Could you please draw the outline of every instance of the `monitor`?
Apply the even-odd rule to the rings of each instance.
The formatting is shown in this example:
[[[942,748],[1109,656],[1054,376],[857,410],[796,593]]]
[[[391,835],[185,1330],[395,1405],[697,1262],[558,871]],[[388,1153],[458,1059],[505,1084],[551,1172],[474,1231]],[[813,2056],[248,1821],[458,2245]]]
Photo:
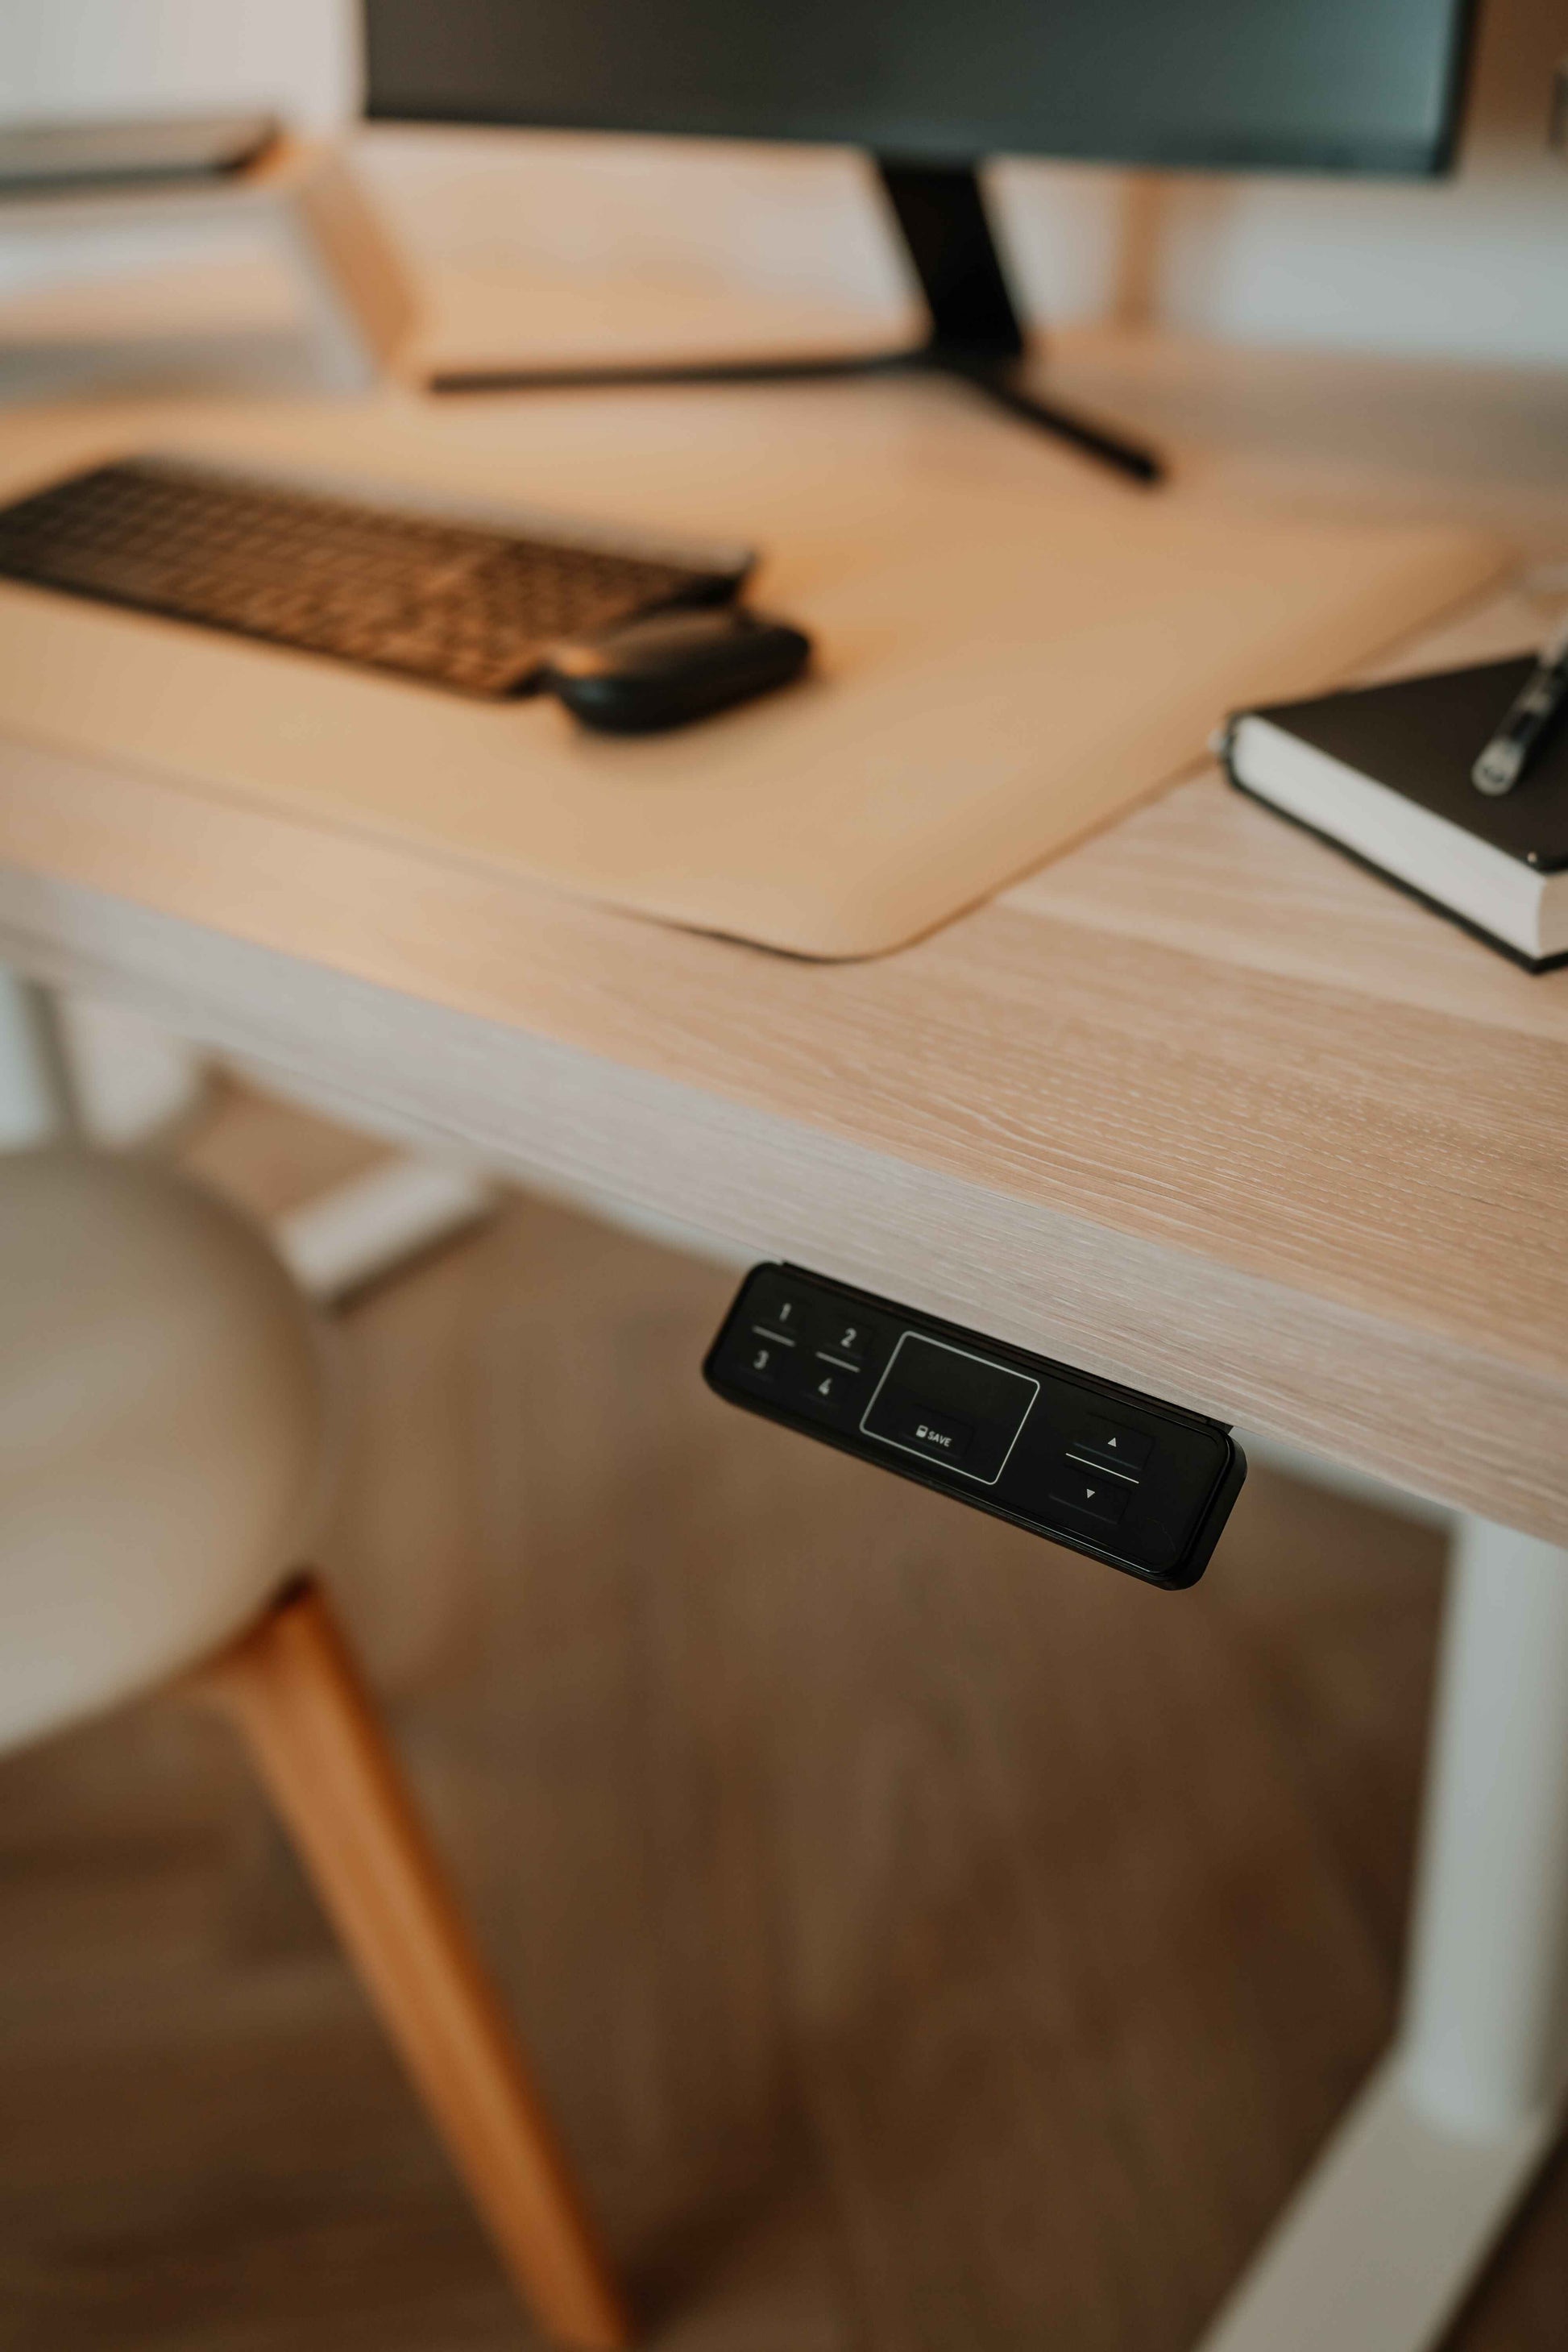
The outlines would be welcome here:
[[[369,110],[398,118],[854,143],[901,160],[966,163],[996,152],[1181,167],[1427,173],[1450,160],[1466,13],[1460,0],[367,0]]]
[[[855,143],[875,155],[932,312],[932,335],[919,355],[1026,403],[1008,372],[1024,348],[973,173],[980,159],[1001,153],[1180,167],[1421,175],[1442,171],[1451,159],[1467,47],[1467,0],[365,0],[369,109],[374,118]]]

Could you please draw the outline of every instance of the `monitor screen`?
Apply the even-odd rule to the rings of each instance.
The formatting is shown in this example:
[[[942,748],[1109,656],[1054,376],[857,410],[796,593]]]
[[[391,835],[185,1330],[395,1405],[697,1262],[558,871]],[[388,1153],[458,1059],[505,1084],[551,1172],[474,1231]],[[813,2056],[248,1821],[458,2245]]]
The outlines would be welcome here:
[[[902,161],[970,162],[994,152],[1178,166],[1421,173],[1443,169],[1449,156],[1464,46],[1466,0],[365,0],[369,107],[373,117],[851,143]]]

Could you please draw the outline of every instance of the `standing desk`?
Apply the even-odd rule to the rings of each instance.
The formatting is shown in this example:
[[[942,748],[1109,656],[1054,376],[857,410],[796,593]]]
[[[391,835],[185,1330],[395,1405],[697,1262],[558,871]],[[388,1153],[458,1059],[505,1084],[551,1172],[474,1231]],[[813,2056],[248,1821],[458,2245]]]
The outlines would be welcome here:
[[[654,924],[371,837],[16,736],[0,737],[0,957],[43,982],[117,995],[184,1034],[258,1062],[396,1132],[805,1264],[1346,1464],[1453,1508],[1458,1531],[1405,2021],[1398,2042],[1205,2345],[1216,2352],[1408,2352],[1434,2341],[1558,2128],[1568,1926],[1568,971],[1532,979],[1201,772],[983,908],[890,957],[820,965]],[[1107,338],[1068,351],[1068,388],[1171,434],[1186,466],[1252,498],[1499,520],[1537,554],[1568,547],[1568,480],[1547,384],[1346,362],[1238,359]],[[1036,446],[942,386],[892,381],[799,390],[602,395],[605,430],[636,431],[640,401],[687,402],[698,434],[718,404],[744,403],[762,463],[799,398],[881,403],[890,431],[955,473],[1037,463]],[[1435,659],[1484,657],[1539,635],[1544,610],[1515,588],[1445,626],[1424,649]],[[525,431],[531,395],[486,407],[477,432]],[[1443,495],[1420,451],[1436,449],[1452,483]]]

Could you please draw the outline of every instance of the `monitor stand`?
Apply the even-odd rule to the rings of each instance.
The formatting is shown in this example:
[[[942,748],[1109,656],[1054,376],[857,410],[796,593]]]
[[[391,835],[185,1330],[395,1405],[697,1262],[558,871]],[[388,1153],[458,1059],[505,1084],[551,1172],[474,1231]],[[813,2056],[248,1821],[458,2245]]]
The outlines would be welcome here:
[[[607,385],[763,383],[920,369],[956,377],[1012,414],[1147,486],[1163,481],[1165,468],[1158,453],[1109,425],[1026,390],[1019,379],[1026,345],[988,218],[973,165],[909,163],[878,157],[876,167],[919,278],[932,320],[927,340],[908,351],[879,353],[512,369],[441,370],[430,375],[429,389],[440,393]]]

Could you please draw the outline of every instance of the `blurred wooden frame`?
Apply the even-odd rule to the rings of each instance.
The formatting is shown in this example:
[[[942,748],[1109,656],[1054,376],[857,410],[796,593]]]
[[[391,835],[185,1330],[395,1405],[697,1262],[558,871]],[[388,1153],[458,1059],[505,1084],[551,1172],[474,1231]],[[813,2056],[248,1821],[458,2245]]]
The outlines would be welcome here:
[[[9,239],[35,229],[48,235],[132,226],[223,225],[249,219],[272,235],[303,298],[322,381],[335,391],[366,390],[387,375],[416,321],[414,288],[396,248],[338,147],[283,132],[245,168],[223,178],[36,194],[0,204],[0,220]]]

